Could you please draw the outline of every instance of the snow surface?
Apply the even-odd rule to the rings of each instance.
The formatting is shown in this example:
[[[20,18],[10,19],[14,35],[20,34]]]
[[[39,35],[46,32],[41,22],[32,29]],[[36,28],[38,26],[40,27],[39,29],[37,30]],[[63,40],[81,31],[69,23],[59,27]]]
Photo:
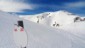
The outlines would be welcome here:
[[[72,44],[73,48],[85,48],[85,21],[81,21],[83,22],[79,22],[73,23],[62,27],[60,28],[66,31],[71,34],[72,42],[73,40],[73,46]]]
[[[13,35],[14,25],[15,24],[16,24],[18,20],[23,20],[24,22],[24,26],[25,30],[27,33],[27,37],[28,43],[27,41],[28,45],[27,43],[27,48],[85,48],[85,32],[84,34],[85,30],[85,26],[84,28],[85,25],[85,21],[78,22],[72,23],[67,24],[69,25],[63,25],[63,22],[62,25],[64,26],[57,28],[56,28],[40,24],[36,23],[26,20],[24,20],[19,18],[15,15],[9,14],[10,13],[0,12],[0,48],[20,48],[15,42]],[[45,20],[46,19],[50,16],[45,16]],[[62,22],[62,20],[59,21]],[[44,14],[47,15],[49,14]],[[54,16],[53,19],[55,18]],[[72,19],[74,18],[73,16]],[[49,21],[48,24],[50,23]],[[70,18],[69,16],[68,18]],[[45,22],[44,20],[43,22]]]

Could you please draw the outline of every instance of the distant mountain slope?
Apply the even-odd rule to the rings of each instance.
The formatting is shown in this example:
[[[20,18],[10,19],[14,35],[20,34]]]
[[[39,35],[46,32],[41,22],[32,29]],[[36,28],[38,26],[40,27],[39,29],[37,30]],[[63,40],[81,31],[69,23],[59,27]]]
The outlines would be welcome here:
[[[20,16],[20,17],[25,19],[28,20],[33,21],[33,22],[42,24],[51,26],[60,26],[67,25],[73,23],[74,23],[75,18],[80,16],[73,14],[66,11],[60,10],[61,11],[51,12],[47,12],[39,14],[34,15]],[[55,25],[55,24],[56,24],[57,25]]]

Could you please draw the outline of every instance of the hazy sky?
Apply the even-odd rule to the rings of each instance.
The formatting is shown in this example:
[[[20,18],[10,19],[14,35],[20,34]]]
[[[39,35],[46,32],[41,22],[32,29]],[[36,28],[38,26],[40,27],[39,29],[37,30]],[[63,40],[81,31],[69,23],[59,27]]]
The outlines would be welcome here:
[[[44,12],[49,12],[50,11],[51,12],[52,11],[65,10],[73,13],[76,14],[83,16],[85,16],[85,0],[0,0],[0,10],[8,12],[14,12],[18,14],[24,14],[22,15],[32,14],[36,14]]]

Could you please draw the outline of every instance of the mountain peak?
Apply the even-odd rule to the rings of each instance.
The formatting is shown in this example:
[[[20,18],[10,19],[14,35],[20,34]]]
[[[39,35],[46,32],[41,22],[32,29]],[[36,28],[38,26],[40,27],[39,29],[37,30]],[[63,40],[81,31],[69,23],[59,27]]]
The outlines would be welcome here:
[[[69,12],[64,10],[57,11],[58,14],[64,14],[73,15],[73,14]]]
[[[65,10],[58,10],[60,11],[56,11],[59,12],[68,12]]]

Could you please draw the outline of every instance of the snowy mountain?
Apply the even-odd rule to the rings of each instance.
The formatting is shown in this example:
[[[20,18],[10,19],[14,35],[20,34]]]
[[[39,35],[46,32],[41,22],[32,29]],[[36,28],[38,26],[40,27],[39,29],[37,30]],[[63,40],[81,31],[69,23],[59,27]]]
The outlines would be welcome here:
[[[78,22],[79,20],[80,22],[81,17],[79,17],[79,16],[68,12],[63,10],[59,10],[61,11],[51,12],[47,12],[39,14],[33,15],[20,16],[20,17],[25,19],[28,20],[32,21],[36,23],[42,24],[50,26],[61,26],[70,24],[75,22],[76,17]],[[85,20],[85,19],[84,18],[84,20]]]
[[[67,25],[61,26],[63,27],[56,28],[48,26],[35,23],[28,20],[21,19],[18,17],[16,15],[7,13],[0,11],[0,48],[20,48],[25,44],[22,44],[16,43],[16,39],[17,40],[21,40],[20,43],[24,43],[23,42],[24,39],[26,42],[26,38],[25,40],[22,35],[26,35],[27,37],[27,43],[26,47],[29,48],[85,48],[85,26],[84,28],[85,24],[85,21],[72,23]],[[15,26],[16,25],[13,25],[18,23],[16,22],[20,20],[22,20],[24,23],[24,29],[26,33],[27,34],[22,34],[25,32],[22,32],[18,33],[18,36],[17,34],[17,32],[15,32],[16,34],[14,34],[14,32]],[[46,16],[47,19],[49,16]],[[16,38],[18,37],[18,39]]]

